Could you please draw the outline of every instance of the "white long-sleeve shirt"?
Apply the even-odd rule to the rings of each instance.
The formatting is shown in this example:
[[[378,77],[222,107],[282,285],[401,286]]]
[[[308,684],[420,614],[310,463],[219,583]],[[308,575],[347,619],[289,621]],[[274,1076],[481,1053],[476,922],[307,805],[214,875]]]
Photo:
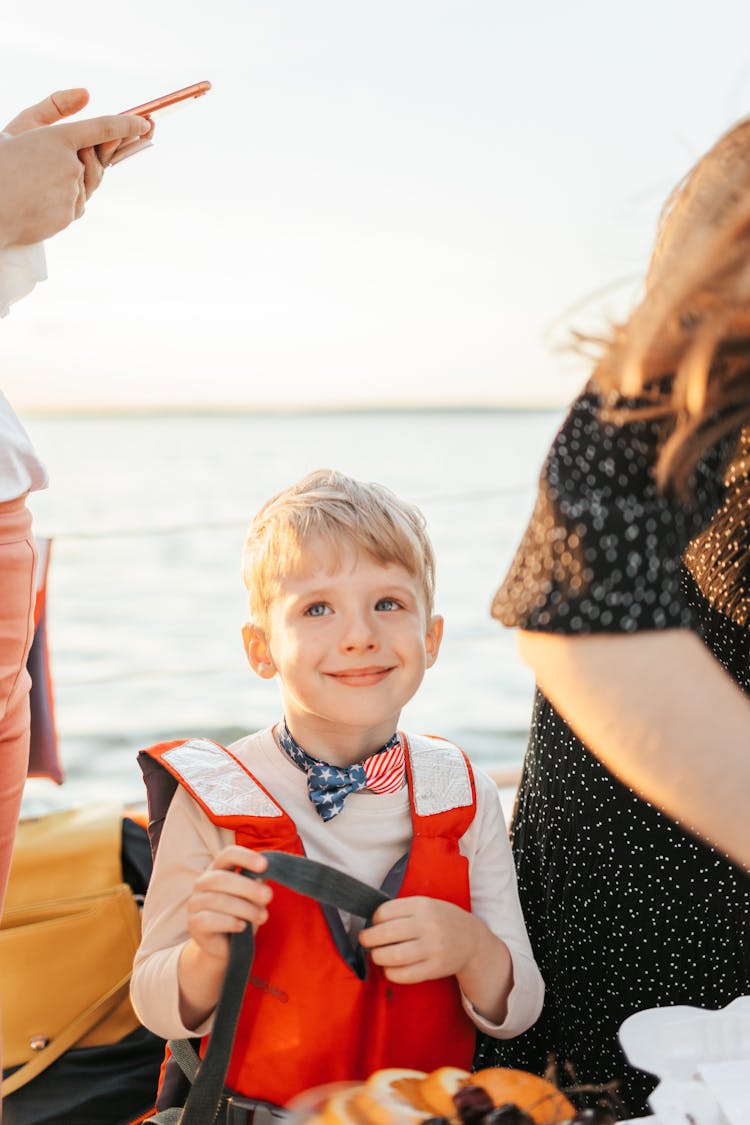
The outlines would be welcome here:
[[[143,938],[134,965],[131,994],[141,1022],[163,1038],[181,1038],[208,1033],[211,1019],[199,1028],[185,1028],[180,1017],[177,963],[188,937],[186,905],[196,880],[220,850],[234,843],[234,832],[214,825],[182,787],[176,792],[166,818],[143,914]],[[407,852],[413,835],[407,787],[395,794],[353,793],[347,799],[342,813],[325,823],[309,800],[305,774],[278,748],[270,728],[237,741],[230,749],[294,820],[307,855],[379,888],[392,865]],[[459,841],[460,852],[468,858],[472,911],[507,945],[513,964],[513,982],[506,1018],[501,1025],[489,1024],[464,1000],[464,1006],[476,1026],[496,1038],[510,1038],[527,1029],[539,1017],[545,988],[532,954],[518,898],[515,871],[497,788],[490,778],[474,766],[477,806],[473,823]]]

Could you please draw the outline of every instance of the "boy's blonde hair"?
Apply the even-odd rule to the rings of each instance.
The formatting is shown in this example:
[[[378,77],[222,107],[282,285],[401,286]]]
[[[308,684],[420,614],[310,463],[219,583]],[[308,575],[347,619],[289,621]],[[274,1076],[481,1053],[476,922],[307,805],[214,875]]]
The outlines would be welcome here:
[[[267,627],[268,609],[277,591],[280,578],[299,569],[306,547],[312,538],[320,538],[335,552],[334,557],[348,548],[364,552],[382,564],[398,563],[420,582],[424,595],[426,616],[432,615],[435,583],[435,561],[424,518],[418,508],[400,499],[387,488],[377,483],[361,482],[334,470],[323,469],[312,472],[268,501],[254,517],[246,539],[243,562],[243,577],[249,596],[251,620],[260,629]]]

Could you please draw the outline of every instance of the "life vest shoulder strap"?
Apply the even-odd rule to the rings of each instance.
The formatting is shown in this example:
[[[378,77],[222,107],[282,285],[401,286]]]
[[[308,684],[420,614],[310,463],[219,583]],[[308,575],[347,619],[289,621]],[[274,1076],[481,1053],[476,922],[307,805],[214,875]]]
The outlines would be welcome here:
[[[417,830],[424,835],[448,834],[459,837],[473,821],[476,809],[476,798],[473,772],[469,760],[460,748],[445,739],[426,735],[405,735],[407,768],[409,775],[413,816]]]
[[[292,823],[287,814],[253,775],[249,769],[226,748],[207,737],[158,743],[140,752],[138,756],[146,783],[149,805],[149,828],[152,850],[156,850],[164,818],[178,785],[185,788],[215,825],[238,831],[251,822],[266,822],[274,835],[291,832]],[[419,834],[461,836],[473,820],[476,804],[473,772],[466,756],[455,744],[436,736],[404,735],[414,825]]]
[[[215,825],[237,831],[249,820],[257,818],[288,819],[284,811],[244,764],[225,747],[207,737],[159,743],[140,751],[138,756],[147,789],[149,809],[149,831],[152,849],[155,853],[164,819],[178,785],[186,789]]]

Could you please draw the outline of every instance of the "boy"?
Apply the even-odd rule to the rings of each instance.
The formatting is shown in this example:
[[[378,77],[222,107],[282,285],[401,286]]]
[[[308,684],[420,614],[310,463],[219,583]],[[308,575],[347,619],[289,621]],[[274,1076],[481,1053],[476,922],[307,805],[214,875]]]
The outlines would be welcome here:
[[[303,1089],[341,1079],[360,1079],[379,1067],[397,1066],[428,1070],[447,1064],[470,1067],[476,1028],[501,1038],[519,1034],[533,1023],[541,1009],[544,988],[525,933],[497,790],[488,777],[473,770],[457,748],[441,740],[397,733],[398,717],[438,655],[444,622],[433,613],[434,559],[421,514],[383,488],[325,470],[313,473],[266,504],[254,519],[246,545],[244,569],[252,619],[242,630],[249,664],[259,676],[278,679],[285,715],[274,727],[241,739],[227,751],[206,740],[164,744],[147,752],[151,811],[158,786],[176,788],[162,832],[143,918],[143,938],[133,971],[132,996],[143,1023],[165,1039],[208,1035],[227,964],[230,934],[250,924],[257,929],[256,951],[227,1078],[230,1087],[248,1096],[282,1105]],[[370,926],[287,890],[237,873],[238,866],[263,874],[268,849],[306,854],[383,889],[393,898],[377,909]]]

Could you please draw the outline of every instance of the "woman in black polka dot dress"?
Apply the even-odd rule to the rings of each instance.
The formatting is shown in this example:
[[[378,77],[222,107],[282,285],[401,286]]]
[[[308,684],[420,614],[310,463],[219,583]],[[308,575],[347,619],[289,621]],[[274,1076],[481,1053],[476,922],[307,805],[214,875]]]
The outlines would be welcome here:
[[[522,906],[536,956],[547,985],[545,1008],[536,1026],[513,1042],[479,1041],[478,1065],[510,1065],[543,1072],[553,1054],[562,1083],[620,1081],[623,1116],[644,1114],[655,1079],[627,1067],[617,1044],[617,1028],[630,1013],[653,1006],[686,1004],[715,1009],[750,991],[750,507],[750,118],[726,134],[681,184],[665,209],[642,303],[606,347],[588,386],[569,412],[544,465],[536,507],[509,573],[495,598],[493,614],[506,625],[521,627],[521,652],[535,670],[538,685],[530,740],[512,827]]]

